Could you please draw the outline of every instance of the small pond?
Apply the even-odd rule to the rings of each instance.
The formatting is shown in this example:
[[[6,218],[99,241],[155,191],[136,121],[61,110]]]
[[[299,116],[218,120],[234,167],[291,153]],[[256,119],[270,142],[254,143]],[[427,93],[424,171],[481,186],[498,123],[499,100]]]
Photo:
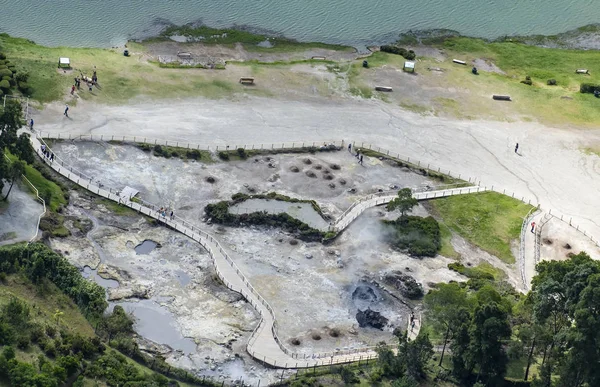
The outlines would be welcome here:
[[[157,243],[151,240],[144,240],[143,242],[137,245],[134,249],[138,255],[141,255],[148,254],[155,249],[158,245]]]
[[[98,275],[97,271],[86,265],[83,269],[82,275],[84,278],[91,279],[99,285],[104,288],[115,288],[119,287],[119,282],[115,280],[111,279],[105,279]]]
[[[311,227],[320,230],[327,230],[329,225],[313,207],[310,203],[302,202],[298,202],[294,203],[271,199],[249,199],[245,201],[234,205],[230,207],[229,211],[234,214],[246,214],[256,212],[264,211],[270,214],[286,213],[295,218],[307,224]]]
[[[196,344],[192,339],[183,337],[177,328],[173,314],[164,307],[151,300],[142,300],[138,301],[129,301],[114,303],[110,303],[110,311],[116,305],[122,306],[127,313],[132,313],[136,318],[135,330],[141,336],[157,343],[167,345],[175,350],[179,350],[186,354],[191,354],[196,353]]]
[[[181,270],[177,270],[176,269],[175,274],[181,286],[184,287],[191,282],[191,278],[185,271]]]

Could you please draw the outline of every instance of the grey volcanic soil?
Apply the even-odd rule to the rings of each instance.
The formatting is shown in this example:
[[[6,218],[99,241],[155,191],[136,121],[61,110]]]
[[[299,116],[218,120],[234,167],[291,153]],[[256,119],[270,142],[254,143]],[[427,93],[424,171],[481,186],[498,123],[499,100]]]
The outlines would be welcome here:
[[[142,346],[152,352],[163,354],[170,363],[213,377],[242,377],[247,381],[273,381],[276,374],[261,367],[246,354],[245,346],[250,334],[259,321],[254,309],[236,293],[232,292],[215,280],[216,276],[212,262],[206,251],[196,243],[181,234],[163,227],[155,226],[143,217],[132,212],[117,216],[108,209],[102,200],[93,198],[87,192],[71,191],[70,204],[64,212],[67,226],[72,233],[71,237],[50,240],[51,247],[66,256],[72,264],[90,274],[90,269],[95,269],[104,280],[98,282],[107,285],[106,279],[118,280],[118,287],[108,289],[108,299],[119,303],[138,318],[137,329],[147,340],[141,340]],[[135,247],[146,240],[156,241],[160,246],[147,254],[136,254]],[[75,219],[85,225],[79,228],[75,226]]]
[[[352,294],[359,284],[378,288],[373,282],[382,282],[383,275],[391,270],[398,270],[413,276],[428,289],[428,283],[465,279],[446,267],[452,260],[440,256],[433,259],[414,259],[390,249],[385,240],[385,231],[380,221],[381,217],[396,218],[398,213],[385,213],[380,209],[371,209],[356,220],[332,246],[310,243],[290,244],[290,237],[276,229],[250,228],[225,228],[214,225],[204,227],[220,237],[242,270],[275,310],[278,321],[280,337],[297,351],[308,354],[318,351],[330,351],[335,348],[354,347],[390,339],[394,327],[405,328],[411,305],[391,289],[378,289],[378,298],[366,304],[352,299]],[[140,190],[142,198],[175,209],[176,214],[200,226],[206,203],[227,199],[236,192],[264,192],[273,191],[305,199],[316,199],[327,214],[337,217],[358,197],[395,185],[400,187],[436,184],[424,177],[366,156],[362,167],[347,151],[309,155],[281,155],[254,157],[247,160],[207,164],[155,157],[134,147],[86,142],[68,143],[55,144],[54,151],[69,163],[108,186],[121,189],[127,184]],[[380,311],[390,322],[383,330],[357,327],[356,316],[359,307]],[[335,176],[333,180],[323,179],[325,169]],[[426,209],[419,207],[414,212],[420,215],[427,215]],[[209,175],[216,178],[214,185],[204,181]],[[333,328],[341,333],[333,337],[329,334]],[[135,240],[134,245],[150,236],[145,235]],[[149,276],[147,286],[158,280]],[[308,171],[314,172],[317,178],[306,176]],[[338,164],[341,169],[331,169],[331,164]],[[335,189],[328,186],[332,182],[336,183]],[[121,266],[127,267],[128,263],[122,260]],[[291,172],[294,165],[300,172]],[[346,181],[345,185],[339,184],[341,179]],[[355,193],[347,192],[354,187]],[[319,341],[312,336],[321,336]]]
[[[26,186],[20,182],[16,182],[13,187],[8,198],[8,204],[6,208],[0,210],[0,245],[6,244],[10,244],[22,241],[28,241],[34,236],[36,229],[39,217],[43,212],[43,207],[41,203],[35,199]],[[7,192],[10,184],[5,184],[4,189],[0,193],[2,199]]]

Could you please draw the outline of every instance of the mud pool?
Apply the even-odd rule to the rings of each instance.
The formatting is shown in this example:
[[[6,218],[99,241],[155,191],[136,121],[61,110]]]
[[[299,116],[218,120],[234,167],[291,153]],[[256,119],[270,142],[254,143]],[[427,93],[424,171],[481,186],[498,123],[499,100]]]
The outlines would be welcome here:
[[[183,337],[178,326],[175,325],[175,319],[172,313],[171,313],[153,300],[141,300],[137,301],[131,301],[111,303],[110,312],[115,305],[120,305],[127,313],[131,313],[135,318],[135,329],[137,333],[147,339],[159,344],[164,344],[176,350],[188,355],[196,352],[196,345],[192,339]]]
[[[144,240],[144,241],[137,245],[134,249],[137,254],[148,254],[154,250],[159,245],[155,242],[150,240]]]
[[[291,216],[307,224],[311,227],[320,230],[326,230],[329,225],[313,207],[310,203],[302,202],[298,202],[294,203],[290,202],[268,199],[249,199],[228,208],[232,214],[247,214],[255,212],[265,212],[272,214],[286,213]]]

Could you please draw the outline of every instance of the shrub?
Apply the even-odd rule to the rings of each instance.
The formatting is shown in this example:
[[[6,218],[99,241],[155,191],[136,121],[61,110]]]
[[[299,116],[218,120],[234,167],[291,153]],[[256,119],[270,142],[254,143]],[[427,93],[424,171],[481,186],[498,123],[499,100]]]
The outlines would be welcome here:
[[[18,72],[15,77],[16,81],[21,82],[27,82],[29,75],[27,72]]]
[[[525,80],[521,81],[521,83],[528,85],[532,85],[532,81],[530,76],[526,76]]]
[[[0,60],[4,60],[6,59],[6,55],[4,53],[0,52]]]
[[[25,94],[29,94],[30,92],[30,87],[27,82],[18,82],[18,88],[21,92]]]
[[[161,146],[159,145],[155,145],[154,148],[154,155],[158,157],[163,155],[163,150]]]
[[[0,81],[0,89],[1,89],[6,92],[10,89],[10,85],[9,81],[5,80],[1,80],[3,81]]]
[[[557,81],[554,79],[550,79],[547,81],[547,85],[551,86],[555,86],[557,85]]]
[[[433,217],[403,216],[394,221],[384,221],[384,223],[392,226],[395,232],[390,235],[390,243],[394,248],[405,251],[414,256],[420,257],[425,256],[434,257],[441,247],[441,236],[438,222]]]
[[[179,155],[177,151],[172,151],[170,155],[173,157],[178,158],[179,156]]]
[[[239,148],[238,147],[237,152],[240,158],[245,159],[247,158],[247,156],[246,152],[244,148]]]
[[[582,83],[580,87],[580,92],[583,93],[590,93],[592,94],[597,91],[600,92],[600,85],[586,83]]]
[[[192,159],[197,160],[201,159],[201,154],[199,150],[188,150],[186,153],[186,157]]]
[[[340,375],[345,385],[346,384],[347,385],[360,383],[360,379],[356,376],[354,372],[346,367],[342,367],[340,373]]]
[[[229,153],[227,152],[221,151],[218,153],[218,157],[223,160],[228,161],[229,159]]]
[[[384,46],[380,46],[380,51],[389,53],[403,56],[405,59],[409,60],[413,60],[417,57],[416,56],[415,52],[412,50],[407,50],[404,48],[399,47],[394,45],[382,45]]]
[[[5,76],[12,77],[12,71],[10,69],[6,68],[0,70],[0,78]]]

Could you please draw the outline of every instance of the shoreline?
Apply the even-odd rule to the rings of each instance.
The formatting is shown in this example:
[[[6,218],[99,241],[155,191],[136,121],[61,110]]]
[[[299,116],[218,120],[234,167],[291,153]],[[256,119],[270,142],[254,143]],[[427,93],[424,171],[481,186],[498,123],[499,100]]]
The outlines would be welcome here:
[[[156,41],[170,41],[184,44],[189,43],[203,43],[208,45],[229,44],[240,43],[244,45],[252,45],[268,51],[270,41],[275,48],[278,44],[292,45],[301,48],[308,48],[317,47],[336,50],[353,49],[360,53],[370,52],[368,47],[392,44],[411,46],[415,45],[430,46],[442,43],[445,39],[461,37],[473,39],[479,39],[487,43],[512,42],[546,48],[570,49],[581,50],[600,49],[600,23],[589,24],[559,33],[548,35],[539,34],[525,35],[502,35],[495,38],[488,38],[470,35],[452,29],[438,28],[419,30],[411,30],[393,33],[394,37],[388,37],[372,38],[371,43],[354,43],[350,45],[331,43],[319,40],[313,41],[300,41],[286,36],[282,33],[261,28],[235,24],[225,28],[215,28],[196,23],[188,23],[184,25],[164,24],[160,32],[144,36],[128,37],[123,45],[109,46],[95,46],[43,45],[20,35],[12,35],[0,31],[0,36],[24,39],[37,45],[50,48],[113,49],[126,47],[130,42],[145,43]]]

